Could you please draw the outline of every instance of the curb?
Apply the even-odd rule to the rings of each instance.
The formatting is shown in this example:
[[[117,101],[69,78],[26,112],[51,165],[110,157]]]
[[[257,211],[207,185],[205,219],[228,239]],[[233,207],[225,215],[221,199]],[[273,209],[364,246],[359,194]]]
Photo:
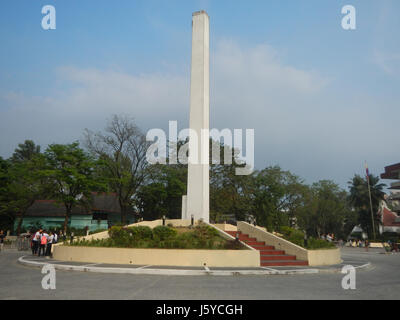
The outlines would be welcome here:
[[[333,268],[331,269],[319,269],[319,273],[342,273],[342,268]],[[353,267],[357,270],[367,270],[372,269],[372,264],[369,262],[365,264],[362,264],[364,265]]]
[[[40,262],[25,260],[23,256],[18,259],[18,263],[19,263],[25,266],[40,268],[48,264],[53,265],[55,269],[67,271],[93,272],[96,273],[122,274],[149,275],[162,275],[185,276],[228,276],[251,275],[292,275],[307,274],[330,273],[341,273],[341,268],[327,269],[308,269],[286,270],[206,270],[191,270],[169,269],[134,268],[103,267],[87,266],[79,266],[59,264],[53,264],[50,262]],[[358,269],[362,269],[370,267],[370,263],[360,266],[354,268]]]

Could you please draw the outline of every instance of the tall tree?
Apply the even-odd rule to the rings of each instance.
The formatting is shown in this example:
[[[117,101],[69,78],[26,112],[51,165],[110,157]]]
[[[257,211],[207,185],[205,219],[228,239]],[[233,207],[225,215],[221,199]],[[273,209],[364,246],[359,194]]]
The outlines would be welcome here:
[[[6,229],[10,228],[13,224],[15,217],[15,211],[10,211],[8,205],[10,200],[10,196],[8,191],[9,185],[11,180],[8,174],[8,171],[10,166],[10,162],[0,157],[0,229]]]
[[[20,234],[22,223],[28,208],[33,204],[35,200],[44,198],[51,193],[47,183],[47,179],[42,175],[42,171],[45,167],[45,160],[43,154],[36,154],[31,157],[23,160],[12,163],[8,171],[9,182],[8,191],[9,200],[7,203],[7,210],[15,214],[19,213],[19,218],[16,233]]]
[[[127,117],[114,115],[106,128],[104,133],[94,133],[88,130],[85,131],[85,143],[89,151],[101,161],[110,189],[117,193],[119,202],[121,209],[121,222],[126,224],[127,218],[127,214],[132,208],[134,204],[134,197],[140,186],[143,185],[148,174],[147,165],[146,154],[149,144],[146,140],[145,136],[135,124],[133,120]]]
[[[12,162],[18,162],[31,160],[34,156],[40,154],[40,146],[35,144],[32,140],[25,140],[25,142],[20,144],[18,144],[18,146],[15,150],[11,158]]]
[[[239,151],[232,148],[218,141],[211,140],[210,145],[210,218],[214,221],[225,220],[227,216],[234,215],[236,220],[244,220],[253,213],[252,202],[252,175],[236,175],[236,169],[245,166],[239,160]],[[212,151],[216,147],[220,149],[219,161],[215,164]],[[224,156],[225,154],[229,155],[226,159]]]
[[[308,235],[319,237],[322,234],[333,233],[338,237],[345,237],[345,225],[352,218],[352,213],[347,201],[347,192],[343,190],[335,183],[329,180],[321,180],[312,185],[305,194],[304,204],[303,208],[299,211],[298,218],[299,225],[302,229],[306,230]]]
[[[40,171],[44,166],[44,160],[43,156],[40,152],[40,146],[36,145],[32,140],[25,140],[25,142],[18,145],[9,161],[9,164],[6,172],[8,181],[7,190],[7,200],[3,205],[2,210],[15,218],[15,214],[19,214],[19,219],[16,232],[19,234],[21,230],[21,226],[27,210],[33,203],[36,199],[41,198],[46,194],[45,189],[46,185],[40,175]]]
[[[54,189],[54,195],[57,201],[64,206],[66,210],[64,224],[64,232],[66,232],[73,208],[78,205],[87,206],[91,199],[92,195],[92,191],[100,191],[104,187],[102,183],[94,178],[94,168],[96,164],[92,157],[79,147],[79,142],[65,145],[57,144],[50,145],[45,151],[46,167],[42,174],[53,183]]]
[[[270,229],[279,231],[280,226],[289,225],[295,222],[295,217],[298,207],[302,205],[302,193],[304,187],[300,178],[287,171],[282,170],[279,166],[265,168],[254,175],[254,213],[257,219],[257,223]]]
[[[384,199],[384,194],[383,189],[385,186],[385,184],[380,183],[379,177],[373,175],[369,175],[369,181],[371,192],[372,206],[373,214],[373,218],[371,217],[371,213],[369,196],[368,185],[368,181],[364,178],[356,174],[352,179],[352,180],[348,182],[349,186],[349,193],[350,191],[349,199],[352,205],[358,214],[358,222],[364,230],[368,233],[369,237],[372,237],[373,235],[372,219],[373,219],[376,229],[379,224],[379,219],[377,215],[378,210],[379,206],[379,202]]]
[[[175,164],[170,162],[170,154],[167,152],[167,161],[168,165],[161,164],[149,165],[146,169],[148,173],[146,181],[138,190],[135,200],[136,206],[139,210],[140,216],[146,220],[160,219],[164,215],[170,219],[177,219],[181,218],[182,210],[182,196],[186,194],[187,182],[187,165],[179,163]],[[183,146],[188,141],[178,141],[176,150]]]
[[[136,200],[137,207],[139,211],[140,216],[146,220],[153,220],[160,219],[164,214],[169,218],[173,218],[168,215],[168,209],[166,204],[168,197],[168,193],[165,185],[161,182],[152,182],[152,183],[144,185],[139,188],[137,193]]]

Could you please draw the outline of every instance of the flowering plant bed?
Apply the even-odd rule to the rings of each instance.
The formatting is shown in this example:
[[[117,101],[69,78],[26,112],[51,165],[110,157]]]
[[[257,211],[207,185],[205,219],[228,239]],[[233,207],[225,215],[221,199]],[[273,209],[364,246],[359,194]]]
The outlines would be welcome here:
[[[71,243],[66,243],[66,245],[74,246],[97,247],[135,248],[179,249],[237,250],[248,249],[238,241],[224,239],[217,230],[204,224],[201,224],[195,227],[188,227],[180,228],[178,227],[158,226],[153,229],[145,226],[127,227],[114,226],[109,231],[109,238],[105,239],[81,240],[77,240]]]

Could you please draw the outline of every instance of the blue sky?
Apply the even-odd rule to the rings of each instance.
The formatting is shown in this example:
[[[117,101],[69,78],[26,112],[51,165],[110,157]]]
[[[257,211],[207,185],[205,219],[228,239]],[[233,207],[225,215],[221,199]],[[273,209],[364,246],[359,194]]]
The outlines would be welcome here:
[[[311,182],[321,179],[333,179],[344,187],[354,173],[364,173],[363,164],[367,160],[372,174],[380,174],[385,166],[400,161],[400,141],[397,137],[400,112],[400,40],[397,34],[400,29],[400,2],[394,0],[308,1],[272,0],[249,1],[215,0],[144,1],[2,0],[0,7],[0,156],[9,157],[18,143],[30,138],[45,148],[48,143],[67,143],[82,138],[83,129],[102,130],[113,113],[132,115],[144,130],[168,127],[168,120],[178,120],[180,130],[188,126],[191,35],[191,15],[193,11],[206,10],[210,16],[211,44],[211,126],[217,128],[255,128],[255,155],[257,168],[278,164]],[[354,5],[357,15],[357,30],[346,31],[341,28],[341,8],[348,4]],[[42,7],[49,4],[56,8],[57,29],[46,31],[41,28]]]

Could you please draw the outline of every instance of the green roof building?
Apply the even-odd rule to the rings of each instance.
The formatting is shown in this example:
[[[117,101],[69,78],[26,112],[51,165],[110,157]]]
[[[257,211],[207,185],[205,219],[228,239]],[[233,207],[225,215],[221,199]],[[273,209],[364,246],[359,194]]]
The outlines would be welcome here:
[[[93,231],[101,229],[106,229],[115,224],[121,222],[121,209],[119,204],[117,195],[114,193],[93,193],[91,205],[87,208],[83,206],[78,206],[73,208],[68,224],[70,228],[83,229],[87,227],[89,231]],[[61,229],[64,223],[66,210],[64,206],[54,200],[36,200],[33,204],[27,211],[24,217],[21,228],[25,230],[35,229],[37,225],[45,229]],[[126,219],[129,224],[136,222],[132,211]],[[16,229],[21,215],[17,215],[14,226],[14,230]]]

